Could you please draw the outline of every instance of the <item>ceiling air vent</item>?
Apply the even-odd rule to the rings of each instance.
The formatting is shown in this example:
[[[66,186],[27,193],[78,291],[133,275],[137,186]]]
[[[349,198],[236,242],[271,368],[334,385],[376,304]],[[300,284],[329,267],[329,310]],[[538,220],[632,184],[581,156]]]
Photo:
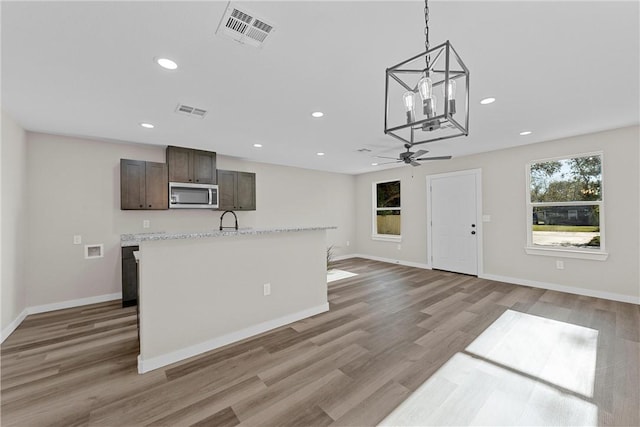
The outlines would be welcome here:
[[[201,119],[207,114],[206,110],[186,105],[182,104],[178,104],[178,105],[175,111],[178,113]]]
[[[225,36],[245,45],[256,47],[261,47],[265,42],[269,35],[275,31],[273,25],[268,23],[262,18],[258,18],[252,13],[243,8],[241,9],[229,3],[224,15],[216,31],[216,34]]]

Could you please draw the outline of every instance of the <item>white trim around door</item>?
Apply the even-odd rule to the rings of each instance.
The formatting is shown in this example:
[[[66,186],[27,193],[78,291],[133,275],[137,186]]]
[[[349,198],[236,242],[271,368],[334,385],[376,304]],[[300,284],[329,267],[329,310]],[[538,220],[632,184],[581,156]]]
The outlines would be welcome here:
[[[427,210],[426,214],[427,224],[427,265],[431,268],[436,268],[433,263],[432,218],[432,182],[436,179],[457,177],[467,175],[473,175],[475,178],[476,207],[475,205],[475,228],[477,243],[476,247],[477,259],[477,276],[483,275],[483,241],[482,206],[482,173],[481,169],[472,169],[439,174],[426,175],[426,184]]]

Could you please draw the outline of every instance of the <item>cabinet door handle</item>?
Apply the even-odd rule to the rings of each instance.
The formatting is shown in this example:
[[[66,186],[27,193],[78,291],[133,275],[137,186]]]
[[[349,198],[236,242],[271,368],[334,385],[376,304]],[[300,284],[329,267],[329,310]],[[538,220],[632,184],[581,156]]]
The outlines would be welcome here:
[[[142,206],[144,205],[139,205],[140,208],[144,207]]]
[[[152,207],[151,203],[148,207],[152,208],[150,207]]]

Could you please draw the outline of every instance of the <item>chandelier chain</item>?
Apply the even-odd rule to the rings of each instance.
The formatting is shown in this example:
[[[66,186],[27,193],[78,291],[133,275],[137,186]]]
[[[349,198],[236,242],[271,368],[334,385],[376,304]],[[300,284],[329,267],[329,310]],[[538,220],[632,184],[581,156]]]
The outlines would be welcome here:
[[[425,36],[425,51],[428,51],[430,46],[429,39],[429,11],[428,0],[425,0],[424,14],[425,22],[425,28],[424,32]],[[430,61],[430,55],[425,56],[427,70],[428,70]]]

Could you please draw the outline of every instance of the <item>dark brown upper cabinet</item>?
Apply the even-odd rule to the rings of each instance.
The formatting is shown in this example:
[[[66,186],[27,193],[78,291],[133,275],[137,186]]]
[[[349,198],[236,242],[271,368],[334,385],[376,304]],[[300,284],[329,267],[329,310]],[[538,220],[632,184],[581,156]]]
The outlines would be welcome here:
[[[167,165],[163,163],[150,162],[125,159],[121,159],[120,166],[121,196],[121,210],[161,210],[168,209],[168,176]]]
[[[256,210],[256,177],[255,173],[224,170],[217,170],[219,191],[219,210]]]
[[[216,153],[212,152],[172,146],[167,146],[167,159],[170,182],[194,183],[209,184],[216,184]]]

